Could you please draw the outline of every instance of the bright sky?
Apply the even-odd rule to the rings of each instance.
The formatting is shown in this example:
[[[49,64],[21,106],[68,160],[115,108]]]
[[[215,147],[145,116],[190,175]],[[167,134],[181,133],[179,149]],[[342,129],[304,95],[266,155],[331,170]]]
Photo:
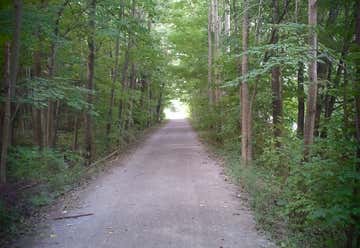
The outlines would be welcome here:
[[[171,105],[165,108],[164,110],[166,118],[167,119],[183,119],[188,118],[189,115],[188,110],[188,106],[182,102],[178,100],[171,100]]]

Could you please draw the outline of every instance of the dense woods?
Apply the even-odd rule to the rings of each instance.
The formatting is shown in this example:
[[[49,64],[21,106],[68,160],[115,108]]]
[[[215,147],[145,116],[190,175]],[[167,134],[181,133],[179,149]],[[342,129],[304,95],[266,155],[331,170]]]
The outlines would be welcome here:
[[[359,247],[360,243],[360,58],[360,3],[355,0],[270,0],[175,0],[171,1],[149,0],[41,0],[36,1],[8,0],[0,3],[1,87],[0,125],[1,141],[1,160],[0,175],[3,193],[28,184],[45,182],[46,193],[36,193],[30,200],[33,205],[43,205],[57,196],[53,192],[63,192],[69,184],[77,181],[83,171],[96,160],[134,140],[137,132],[151,126],[162,119],[162,111],[170,97],[179,98],[189,105],[192,123],[199,133],[226,161],[228,173],[248,191],[257,221],[283,247]],[[0,202],[0,225],[9,226],[20,217],[9,214],[15,200],[9,197]]]
[[[177,1],[171,15],[175,26],[169,37],[175,48],[180,64],[173,67],[174,75],[185,100],[189,102],[193,124],[203,137],[207,138],[226,159],[229,173],[251,194],[251,203],[255,211],[258,222],[280,240],[283,247],[359,247],[359,120],[358,92],[359,82],[359,5],[358,1],[311,0],[307,1],[215,0],[191,2]]]
[[[115,150],[125,148],[128,143],[134,140],[140,131],[155,124],[163,118],[162,112],[167,96],[165,68],[167,64],[166,49],[157,30],[153,26],[157,18],[158,7],[154,1],[73,1],[69,0],[49,1],[2,1],[0,14],[1,72],[2,77],[1,84],[0,128],[1,132],[1,192],[7,196],[0,203],[0,225],[4,227],[13,221],[8,211],[15,209],[14,202],[18,202],[18,189],[24,186],[39,183],[46,193],[36,194],[29,200],[36,204],[26,203],[19,207],[21,212],[27,212],[32,205],[43,205],[65,190],[69,183],[76,182],[87,166]]]

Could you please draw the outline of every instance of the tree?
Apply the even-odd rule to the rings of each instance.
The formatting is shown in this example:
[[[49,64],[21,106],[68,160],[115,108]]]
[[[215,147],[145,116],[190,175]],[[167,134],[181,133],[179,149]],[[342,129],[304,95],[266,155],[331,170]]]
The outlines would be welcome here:
[[[271,70],[271,74],[272,96],[273,119],[274,131],[274,135],[277,139],[281,134],[282,109],[282,99],[281,74],[280,65],[275,65]],[[278,0],[273,0],[273,23],[274,27],[272,32],[274,33],[272,43],[276,45],[279,39],[278,34],[278,29],[274,26],[280,23],[279,16],[279,4]],[[276,140],[278,146],[280,144],[278,140]],[[276,57],[276,50],[275,55]]]
[[[6,168],[8,148],[10,139],[11,123],[11,93],[12,87],[10,77],[10,43],[5,43],[4,56],[5,60],[4,67],[4,81],[6,89],[6,96],[4,110],[4,115],[2,129],[3,127],[2,134],[2,142],[1,140],[2,148],[1,152],[0,171],[0,184],[6,183]]]
[[[208,93],[209,105],[211,106],[213,102],[212,79],[212,70],[213,50],[213,25],[213,14],[212,16],[213,10],[213,1],[211,1],[209,5],[208,16]]]
[[[301,62],[298,63],[297,80],[297,96],[298,102],[297,121],[297,133],[300,138],[302,138],[304,134],[304,123],[305,103],[304,84],[304,64]]]
[[[7,160],[8,148],[11,143],[12,135],[12,118],[15,114],[15,107],[12,103],[12,99],[14,99],[15,95],[15,87],[17,79],[18,71],[19,59],[20,41],[20,37],[22,18],[22,9],[23,5],[21,0],[13,0],[15,22],[13,35],[11,45],[7,43],[5,44],[4,69],[4,80],[6,89],[5,91],[6,95],[5,100],[5,109],[3,118],[4,118],[2,125],[1,156],[0,163],[0,184],[6,183],[6,166]]]
[[[242,58],[241,69],[243,79],[241,83],[241,97],[240,95],[241,103],[241,154],[243,162],[247,164],[252,161],[252,143],[251,136],[252,138],[251,127],[252,117],[250,103],[249,89],[247,80],[248,68],[248,54],[249,26],[249,9],[248,0],[243,0],[243,9],[242,32],[242,51],[243,53]]]
[[[90,106],[93,102],[94,79],[95,54],[95,32],[96,4],[96,0],[89,0],[89,7],[90,5],[89,14],[89,34],[87,40],[88,44],[88,48],[89,54],[88,52],[87,71],[87,88],[90,92],[87,97],[87,102]],[[85,115],[85,153],[86,151],[85,157],[88,164],[93,159],[94,153],[93,134],[92,111],[91,107],[87,111]]]
[[[120,27],[121,26],[117,25],[117,34],[115,42],[115,51],[114,55],[115,59],[114,67],[112,68],[111,75],[112,83],[110,93],[110,101],[108,113],[108,121],[106,129],[106,135],[108,138],[111,132],[113,117],[113,109],[115,97],[115,86],[118,78],[119,62],[120,42]],[[118,22],[120,22],[122,17],[123,7],[122,5],[119,12],[119,18]]]
[[[310,82],[308,92],[308,96],[307,100],[305,121],[304,132],[304,146],[305,144],[304,156],[306,157],[309,155],[310,147],[313,143],[314,137],[315,124],[317,95],[317,35],[315,30],[317,23],[317,4],[316,0],[308,0],[308,23],[310,26],[310,50],[311,60],[309,64],[309,80]]]

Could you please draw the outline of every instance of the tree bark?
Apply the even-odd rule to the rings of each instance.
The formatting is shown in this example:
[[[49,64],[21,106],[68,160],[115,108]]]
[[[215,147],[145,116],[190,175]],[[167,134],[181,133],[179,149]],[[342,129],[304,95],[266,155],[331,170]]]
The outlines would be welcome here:
[[[156,108],[156,117],[157,115],[156,119],[159,123],[160,122],[161,116],[162,105],[163,99],[163,93],[165,85],[165,83],[162,83],[160,87],[160,89],[158,101]]]
[[[4,60],[5,58],[4,69],[5,99],[4,110],[2,130],[2,140],[0,166],[0,185],[6,183],[6,170],[7,156],[10,139],[11,121],[11,96],[12,86],[10,78],[10,46],[8,42],[6,42],[5,45]]]
[[[276,140],[276,145],[280,147],[280,143],[277,138],[281,136],[282,108],[281,76],[280,65],[275,65],[272,69],[271,73],[272,95],[273,122],[274,130],[274,136]],[[279,4],[278,0],[273,0],[273,25],[279,24]],[[277,45],[278,41],[278,31],[276,27],[273,27],[274,38],[272,43]],[[275,52],[275,57],[277,52],[275,50],[274,54]]]
[[[248,71],[248,55],[247,55],[249,35],[249,21],[248,0],[243,0],[244,8],[243,14],[242,33],[242,49],[243,53],[242,60],[242,76],[243,78],[241,86],[241,137],[242,147],[241,151],[242,161],[247,165],[252,159],[251,121],[252,116],[251,113],[249,92],[248,83],[246,78]]]
[[[359,58],[355,58],[355,78],[353,88],[354,86],[355,100],[355,138],[357,143],[356,156],[357,160],[354,170],[355,168],[354,174],[360,173],[360,112],[360,62]],[[356,225],[360,220],[358,215],[352,214],[351,217],[352,220],[348,227],[346,232],[347,240],[346,247],[350,248],[354,247],[359,244],[360,237]],[[354,5],[355,15],[355,53],[360,51],[360,2],[355,0],[355,7]],[[360,197],[360,191],[357,183],[358,180],[354,182],[353,195],[352,193],[354,201]]]
[[[57,112],[59,101],[48,100],[48,105],[46,125],[47,130],[46,131],[46,146],[51,148],[55,147],[56,143],[57,127]],[[57,41],[59,33],[59,29],[60,21],[66,6],[70,0],[65,0],[58,11],[56,19],[53,34],[54,32],[54,37],[51,43],[51,49],[49,68],[49,78],[52,79],[54,78],[56,71],[56,65],[57,45]]]
[[[36,145],[41,149],[42,149],[44,144],[43,141],[43,133],[41,115],[42,115],[41,110],[38,106],[33,105],[32,108],[33,120],[32,124],[34,140]],[[41,74],[41,54],[39,48],[34,52],[34,73],[35,79],[36,79],[40,78]],[[37,101],[37,99],[34,100]]]
[[[11,47],[10,68],[10,79],[12,87],[12,91],[11,93],[12,99],[15,95],[15,89],[17,78],[19,62],[20,38],[22,22],[22,18],[23,6],[22,0],[13,0],[13,2],[15,13],[15,27],[11,43]],[[15,104],[12,104],[12,114],[15,108]]]
[[[336,72],[336,74],[331,86],[329,84],[327,91],[338,88],[340,84],[342,73],[344,74],[344,85],[345,83],[345,71],[346,65],[344,61],[348,52],[349,46],[349,42],[351,38],[351,35],[345,35],[343,43],[343,47]],[[324,115],[326,123],[330,120],[333,113],[336,100],[336,96],[332,94],[327,93],[325,97],[325,104],[324,108],[325,112]],[[347,7],[344,13],[348,13]],[[347,21],[347,25],[351,24]],[[325,134],[326,137],[326,130],[324,130]]]
[[[112,71],[112,83],[110,93],[110,100],[108,114],[108,122],[106,128],[106,136],[108,140],[109,143],[110,139],[109,137],[111,132],[113,115],[113,110],[115,95],[115,86],[117,79],[118,75],[119,59],[119,51],[120,41],[119,37],[116,38],[115,47],[115,55],[114,53],[115,58],[115,62],[114,67]]]
[[[224,31],[227,39],[231,38],[230,37],[231,31],[231,13],[230,4],[230,0],[225,0],[225,16]],[[230,45],[227,45],[226,48],[226,52],[230,53]],[[229,42],[229,40],[226,41]]]
[[[213,45],[212,39],[213,35],[212,26],[213,26],[212,21],[212,15],[213,1],[211,1],[209,6],[208,15],[208,94],[209,104],[212,105],[213,103],[213,99],[212,80],[212,63]]]
[[[305,101],[304,82],[304,64],[300,61],[298,65],[297,80],[297,92],[298,104],[297,123],[297,134],[299,138],[302,138],[304,134],[304,119],[305,105]]]
[[[349,137],[350,119],[349,119],[351,115],[351,108],[349,105],[348,86],[348,80],[347,69],[345,66],[343,74],[343,82],[344,80],[343,87],[343,132],[345,137]]]
[[[1,85],[3,95],[7,95],[7,90],[2,88],[7,88],[9,84],[12,85],[11,90],[11,98],[15,98],[15,93],[18,70],[19,62],[20,37],[22,20],[22,0],[13,0],[14,14],[14,18],[15,22],[14,29],[11,41],[9,56],[10,56],[9,62],[10,72],[9,78],[10,82],[8,85],[4,80],[4,85]],[[0,109],[0,133],[1,137],[3,136],[2,132],[4,127],[3,128],[3,123],[5,112],[4,105]],[[15,103],[10,102],[11,114],[10,121],[12,122],[14,116],[16,112],[16,107]],[[11,126],[9,133],[9,145],[11,145],[13,138],[13,132],[14,128]],[[5,74],[5,69],[4,72]]]
[[[89,91],[93,91],[94,87],[94,74],[95,52],[95,31],[96,25],[95,27],[96,4],[96,0],[90,0],[89,5],[90,3],[89,18],[89,34],[87,39],[89,52],[88,56],[87,69],[87,88]],[[93,96],[92,92],[90,92],[87,97],[87,103],[89,104],[89,108],[85,115],[85,154],[86,164],[89,165],[94,155],[93,132],[92,113]]]
[[[213,59],[216,63],[220,55],[220,22],[219,11],[218,0],[213,0],[213,20],[212,18],[213,25],[214,41],[213,48],[214,46],[213,55]],[[214,103],[217,104],[220,100],[221,93],[219,88],[220,80],[220,71],[218,66],[215,66],[214,69]]]
[[[131,44],[130,40],[129,39],[125,52],[124,59],[124,63],[122,67],[121,78],[121,87],[122,85],[121,91],[121,95],[119,103],[119,109],[118,118],[119,126],[119,130],[123,129],[126,120],[125,111],[127,104],[127,96],[126,98],[127,90],[127,77],[128,69],[129,65]]]
[[[310,34],[310,54],[312,58],[309,64],[309,78],[310,84],[308,90],[308,96],[306,112],[304,131],[304,156],[307,160],[310,151],[310,147],[313,143],[314,137],[314,131],[316,110],[317,90],[317,64],[316,60],[317,54],[317,35],[315,29],[317,22],[317,11],[316,0],[308,0],[308,23],[311,27]]]
[[[73,136],[72,149],[73,151],[77,151],[78,149],[78,132],[80,120],[77,115],[76,117],[75,115],[74,119]]]
[[[324,95],[323,92],[325,88],[324,85],[326,81],[327,85],[330,80],[331,74],[331,62],[325,58],[323,62],[317,62],[317,74],[318,80],[323,83],[318,85],[318,90],[316,104],[315,123],[314,126],[314,136],[316,137],[320,136],[320,123],[322,110],[325,106],[325,102],[326,100]]]
[[[22,0],[13,0],[15,25],[10,47],[11,51],[10,58],[10,82],[12,86],[11,89],[11,98],[14,99],[15,97],[15,93],[18,73],[19,61],[19,54],[21,43],[20,35],[21,35],[22,22],[23,8],[23,4]],[[15,103],[11,103],[11,120],[13,120],[16,112],[16,107]],[[10,146],[13,139],[13,128],[11,128],[9,134],[10,138],[9,138]]]

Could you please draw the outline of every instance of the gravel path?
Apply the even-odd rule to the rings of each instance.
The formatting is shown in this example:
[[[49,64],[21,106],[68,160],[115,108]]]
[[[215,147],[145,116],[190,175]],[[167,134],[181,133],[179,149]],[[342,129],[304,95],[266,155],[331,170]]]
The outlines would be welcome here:
[[[94,213],[94,215],[71,219],[49,221],[46,228],[40,229],[35,237],[25,238],[18,243],[18,247],[34,247],[39,248],[48,247],[85,248],[224,248],[271,247],[271,243],[255,230],[254,220],[250,212],[237,196],[237,187],[225,181],[220,166],[209,155],[186,120],[171,120],[163,127],[159,129],[153,134],[127,158],[115,161],[116,165],[105,175],[97,179],[84,190],[80,191],[78,205],[65,214],[70,215],[86,213]]]

